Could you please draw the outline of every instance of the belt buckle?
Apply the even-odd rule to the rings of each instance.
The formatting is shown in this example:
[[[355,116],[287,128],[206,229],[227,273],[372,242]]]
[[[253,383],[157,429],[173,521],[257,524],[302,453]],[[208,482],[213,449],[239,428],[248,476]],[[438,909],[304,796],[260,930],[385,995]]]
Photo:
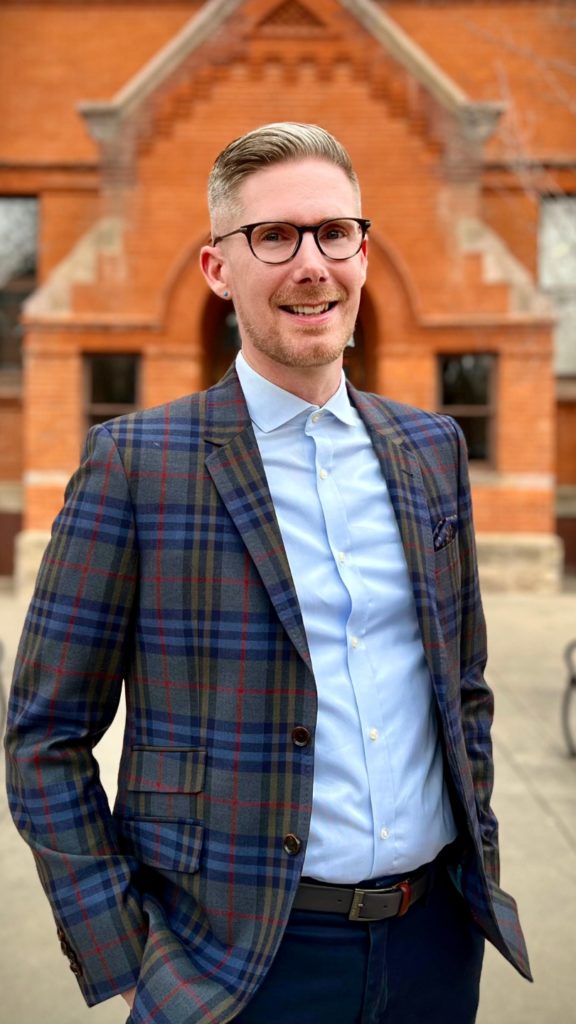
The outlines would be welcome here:
[[[407,912],[411,904],[412,896],[412,886],[410,881],[406,879],[385,890],[376,890],[377,892],[386,893],[401,892],[401,900],[399,908],[397,912],[394,916],[401,917]],[[362,915],[361,911],[364,905],[363,900],[368,891],[361,889],[355,889],[353,895],[351,906],[348,915],[348,920],[359,920],[369,922],[381,920],[381,918],[374,918]]]

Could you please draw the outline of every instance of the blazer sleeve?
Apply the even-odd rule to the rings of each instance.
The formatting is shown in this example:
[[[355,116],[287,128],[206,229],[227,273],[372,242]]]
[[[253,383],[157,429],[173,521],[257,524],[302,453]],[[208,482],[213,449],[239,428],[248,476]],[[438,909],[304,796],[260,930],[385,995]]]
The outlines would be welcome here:
[[[456,423],[452,421],[457,435],[459,478],[459,493],[460,523],[459,537],[462,572],[461,591],[462,606],[460,655],[462,720],[465,745],[473,781],[476,806],[481,835],[486,873],[493,882],[499,883],[498,823],[490,804],[494,780],[493,755],[491,733],[494,710],[494,700],[492,691],[486,682],[484,674],[487,658],[486,626],[481,600],[479,583],[466,443],[462,432]]]
[[[113,820],[92,750],[115,717],[125,668],[129,627],[138,571],[133,514],[127,479],[116,447],[106,427],[95,427],[88,435],[81,465],[67,487],[64,507],[54,523],[52,538],[43,560],[18,651],[10,700],[6,740],[8,796],[15,823],[34,854],[40,878],[56,919],[58,937],[89,1006],[134,986],[138,976],[146,931],[136,879],[137,863],[119,852]]]

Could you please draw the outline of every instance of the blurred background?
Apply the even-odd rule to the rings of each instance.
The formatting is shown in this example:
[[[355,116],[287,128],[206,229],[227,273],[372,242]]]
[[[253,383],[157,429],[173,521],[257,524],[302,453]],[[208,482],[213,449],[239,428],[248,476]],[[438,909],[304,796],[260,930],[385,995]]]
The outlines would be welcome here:
[[[4,641],[4,692],[30,587],[88,427],[110,417],[209,386],[225,372],[239,344],[232,307],[211,295],[198,269],[198,251],[209,235],[205,181],[215,157],[231,139],[264,122],[288,120],[319,122],[349,148],[363,188],[363,214],[371,219],[369,275],[345,369],[353,383],[401,401],[454,415],[465,432],[469,450],[481,573],[493,643],[492,680],[503,706],[496,736],[504,819],[511,822],[511,889],[524,891],[548,987],[523,986],[506,965],[490,961],[483,994],[485,1019],[498,1024],[565,1022],[576,1017],[568,954],[575,955],[576,861],[574,769],[560,731],[559,707],[566,674],[561,651],[576,632],[576,1],[569,0],[183,0],[1,0],[0,5],[0,639]],[[54,1020],[66,1024],[87,1014],[62,963],[52,972],[51,924],[29,858],[15,832],[7,829],[2,850],[10,889],[0,947],[11,1020],[32,1024],[54,985]],[[121,720],[102,757],[112,793]],[[122,1006],[92,1010],[94,1020],[122,1020]]]

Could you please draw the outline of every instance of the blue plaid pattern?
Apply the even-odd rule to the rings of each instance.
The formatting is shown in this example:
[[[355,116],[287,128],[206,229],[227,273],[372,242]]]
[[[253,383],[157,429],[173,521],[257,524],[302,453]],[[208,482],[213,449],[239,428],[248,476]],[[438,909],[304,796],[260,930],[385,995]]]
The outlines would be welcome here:
[[[316,693],[303,623],[258,450],[234,369],[215,388],[156,409],[120,418],[90,430],[80,468],[70,482],[44,558],[19,649],[6,739],[9,794],[14,820],[32,850],[64,944],[88,1005],[94,1004],[137,984],[134,1024],[187,1024],[230,1021],[246,1003],[274,959],[300,875],[312,803],[313,745],[298,748],[290,737],[295,724],[315,729]],[[483,678],[486,644],[477,575],[464,442],[454,421],[351,390],[351,396],[370,431],[398,519],[437,703],[448,773],[464,846],[459,875],[463,892],[482,931],[524,975],[530,974],[515,904],[498,886],[497,824],[490,808],[492,695]],[[109,810],[92,750],[115,716],[124,679],[127,699],[127,723],[115,807]],[[302,839],[299,854],[283,848],[288,832]]]

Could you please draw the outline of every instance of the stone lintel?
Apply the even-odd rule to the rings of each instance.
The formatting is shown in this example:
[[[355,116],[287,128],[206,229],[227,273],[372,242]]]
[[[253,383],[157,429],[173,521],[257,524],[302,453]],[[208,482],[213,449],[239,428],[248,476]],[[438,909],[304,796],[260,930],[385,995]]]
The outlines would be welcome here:
[[[23,488],[21,482],[17,481],[0,481],[0,513],[21,513],[23,509]]]

